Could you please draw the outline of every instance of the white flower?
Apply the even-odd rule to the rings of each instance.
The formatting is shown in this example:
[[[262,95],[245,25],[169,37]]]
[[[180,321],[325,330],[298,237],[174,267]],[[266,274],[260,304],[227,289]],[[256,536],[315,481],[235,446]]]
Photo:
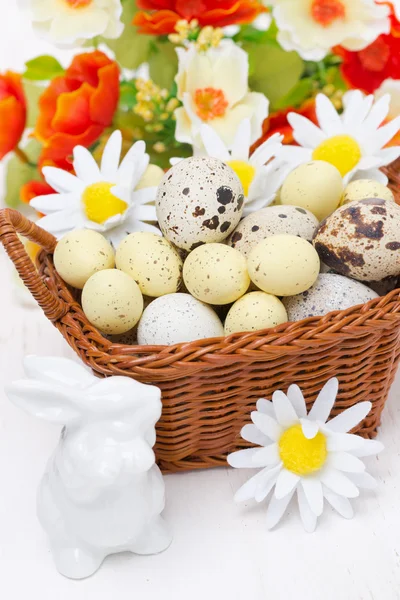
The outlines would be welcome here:
[[[400,80],[395,80],[389,78],[383,82],[378,90],[376,90],[374,94],[376,99],[379,99],[387,94],[391,95],[390,96],[390,103],[388,117],[389,119],[393,119],[400,115]]]
[[[108,38],[119,38],[125,26],[120,21],[122,10],[121,0],[19,0],[21,8],[27,10],[35,30],[40,36],[48,39],[53,43],[63,46],[77,43],[81,43],[98,35]]]
[[[400,20],[400,0],[376,0],[377,4],[382,3],[386,4],[389,2],[392,6],[394,10],[395,15],[397,20]]]
[[[177,95],[184,105],[175,111],[177,122],[175,136],[178,141],[200,146],[200,128],[203,123],[210,125],[224,141],[228,148],[232,147],[234,136],[239,125],[246,117],[251,121],[251,142],[256,141],[262,134],[262,124],[268,113],[268,101],[263,94],[248,91],[248,54],[231,40],[225,39],[216,48],[212,47],[206,51],[198,51],[193,43],[187,48],[177,48],[179,66],[176,81],[178,88]]]
[[[112,243],[115,248],[127,234],[138,231],[151,231],[160,235],[159,229],[145,222],[156,221],[155,207],[147,204],[155,199],[157,187],[147,187],[139,189],[140,181],[147,169],[150,157],[145,152],[145,143],[141,141],[136,142],[119,165],[122,143],[122,134],[116,130],[110,137],[104,149],[100,169],[89,151],[81,146],[75,147],[73,164],[76,176],[61,169],[50,167],[43,168],[43,174],[48,184],[59,193],[34,198],[30,203],[33,208],[46,215],[37,222],[44,229],[55,235],[58,239],[71,230],[82,228],[94,229],[105,235]]]
[[[295,492],[297,497],[301,519],[306,530],[311,532],[315,529],[318,517],[323,513],[324,499],[345,518],[352,518],[353,510],[349,499],[359,496],[359,488],[373,489],[377,483],[365,470],[365,464],[359,459],[379,452],[384,448],[380,442],[364,439],[348,432],[364,419],[371,409],[371,402],[361,402],[346,410],[331,420],[327,421],[335,401],[338,389],[338,381],[335,377],[326,383],[308,414],[303,394],[297,385],[290,386],[286,395],[281,391],[274,392],[272,402],[262,399],[257,402],[257,411],[251,412],[252,424],[243,427],[241,434],[244,439],[261,447],[242,450],[228,455],[228,461],[231,466],[239,468],[263,468],[244,484],[234,496],[237,502],[253,498],[258,502],[262,501],[273,491],[267,511],[267,528],[272,528],[281,520]]]
[[[306,60],[318,61],[323,59],[335,45],[341,45],[347,49],[354,51],[363,49],[373,42],[379,35],[390,31],[389,10],[387,6],[379,6],[372,0],[273,0],[273,14],[279,30],[278,41],[285,50],[295,50]]]
[[[336,166],[342,175],[345,184],[352,179],[368,178],[377,180],[386,185],[388,179],[379,169],[400,157],[400,147],[395,146],[388,148],[384,147],[400,129],[400,116],[382,126],[389,112],[390,96],[386,95],[375,102],[372,95],[365,97],[359,90],[346,92],[343,98],[344,112],[339,115],[330,100],[323,94],[319,94],[316,99],[317,126],[304,116],[289,112],[288,120],[293,129],[293,137],[300,146],[283,146],[279,157],[296,166],[314,160],[323,160]]]
[[[241,181],[245,195],[244,216],[269,205],[275,199],[277,192],[291,170],[291,167],[275,158],[281,149],[283,136],[275,134],[265,142],[250,156],[251,138],[251,125],[249,120],[245,119],[238,127],[234,137],[231,152],[226,145],[210,125],[202,125],[200,129],[200,136],[205,149],[206,155],[219,159],[229,165],[235,172]]]

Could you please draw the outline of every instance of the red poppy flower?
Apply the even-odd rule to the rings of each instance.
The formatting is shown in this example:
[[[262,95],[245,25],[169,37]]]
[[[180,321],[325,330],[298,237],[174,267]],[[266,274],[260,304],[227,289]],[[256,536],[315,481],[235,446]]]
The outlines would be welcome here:
[[[107,127],[111,125],[119,101],[119,69],[117,64],[100,51],[95,51],[76,56],[64,75],[53,79],[49,86],[39,100],[39,116],[36,124],[35,135],[43,143],[44,147],[40,160],[40,165],[53,164],[62,168],[68,167],[73,148],[77,145],[89,146],[95,142]]]
[[[183,19],[189,21],[197,19],[201,27],[208,25],[216,27],[222,27],[233,24],[240,24],[252,22],[259,14],[267,10],[258,0],[137,0],[137,6],[147,12],[140,11],[134,16],[133,24],[137,25],[140,33],[159,35],[166,35],[174,32],[176,23]]]
[[[26,122],[26,101],[21,78],[19,74],[9,71],[4,74],[0,74],[0,160],[16,147],[24,131]]]
[[[47,195],[55,193],[55,190],[44,181],[30,181],[22,186],[20,190],[20,195],[21,201],[27,204],[34,198],[38,196]]]

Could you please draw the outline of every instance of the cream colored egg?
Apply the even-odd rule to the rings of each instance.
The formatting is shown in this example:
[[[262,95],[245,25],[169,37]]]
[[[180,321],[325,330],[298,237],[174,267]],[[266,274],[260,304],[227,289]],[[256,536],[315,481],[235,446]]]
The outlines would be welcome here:
[[[329,163],[322,161],[312,161],[301,165],[292,171],[285,181],[282,187],[280,196],[282,205],[288,204],[301,207],[310,211],[321,221],[333,212],[340,204],[343,192],[343,183],[341,175],[337,168]]]
[[[67,234],[58,242],[54,252],[54,262],[56,270],[64,281],[75,288],[82,289],[89,278],[96,272],[106,269],[110,269],[114,267],[114,252],[110,243],[99,233],[95,231],[87,229],[75,230]]]
[[[250,281],[246,266],[246,259],[240,252],[223,244],[211,243],[200,246],[188,255],[184,264],[183,271],[184,282],[188,290],[195,298],[212,305],[224,305],[235,301],[247,291]]]
[[[247,264],[250,277],[254,284],[263,291],[278,296],[291,296],[302,292],[311,287],[318,277],[320,266],[320,261],[317,253],[311,244],[305,240],[296,236],[288,235],[278,235],[267,238],[258,244],[250,253]]]
[[[157,297],[167,294],[177,292],[181,284],[183,262],[175,248],[165,238],[149,232],[136,232],[127,236],[118,247],[116,254],[116,267],[129,275],[137,282],[143,294],[152,297]]]
[[[135,190],[138,190],[149,187],[158,186],[163,178],[164,176],[164,172],[162,168],[158,166],[153,164],[149,164],[146,170],[136,186]]]
[[[138,321],[143,311],[143,297],[137,283],[128,275],[116,269],[109,269],[93,274],[83,288],[82,297],[82,308],[90,323],[106,334],[119,334],[129,331]]]
[[[246,294],[234,303],[230,309],[226,318],[225,325],[225,334],[228,335],[232,333],[255,331],[276,326],[287,321],[287,315],[286,310],[282,302],[275,296],[259,291]]]
[[[394,201],[394,196],[391,190],[386,186],[375,180],[367,179],[359,179],[361,180],[356,180],[347,185],[343,193],[342,204],[357,200],[361,200],[371,198],[375,198]]]

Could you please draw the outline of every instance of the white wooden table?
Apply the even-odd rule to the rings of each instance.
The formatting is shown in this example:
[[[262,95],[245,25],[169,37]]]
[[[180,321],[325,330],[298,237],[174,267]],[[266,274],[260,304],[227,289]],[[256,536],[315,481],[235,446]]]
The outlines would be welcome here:
[[[100,571],[91,579],[80,582],[69,581],[57,574],[53,566],[46,537],[39,526],[35,513],[35,493],[46,461],[57,442],[59,432],[57,428],[28,416],[9,403],[3,392],[3,385],[22,375],[22,357],[27,354],[73,356],[72,352],[59,334],[37,309],[24,307],[16,300],[9,261],[0,250],[0,599],[5,600],[132,600],[245,600],[394,600],[400,597],[400,379],[393,385],[379,437],[387,448],[382,455],[369,461],[369,470],[381,482],[377,492],[367,493],[354,502],[356,513],[354,520],[347,522],[329,509],[314,534],[304,533],[295,506],[276,531],[267,532],[264,526],[265,506],[252,504],[236,506],[233,502],[233,493],[251,473],[225,469],[166,476],[167,506],[165,514],[174,531],[174,542],[166,553],[152,557],[121,555],[107,559]],[[7,18],[0,19],[0,70],[8,67],[21,68],[25,59],[37,53],[52,51],[48,45],[35,41],[27,24],[20,20],[13,2],[0,0],[0,8],[7,10]]]

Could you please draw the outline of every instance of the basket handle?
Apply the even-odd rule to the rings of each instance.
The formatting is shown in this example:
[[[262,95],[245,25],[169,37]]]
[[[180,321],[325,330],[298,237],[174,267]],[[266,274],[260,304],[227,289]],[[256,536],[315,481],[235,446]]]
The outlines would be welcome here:
[[[0,214],[0,240],[24,283],[42,309],[49,320],[55,321],[62,317],[67,311],[67,304],[55,294],[50,291],[41,278],[18,236],[18,233],[35,243],[49,253],[53,253],[57,242],[54,236],[36,225],[19,212],[13,209],[1,209]]]

